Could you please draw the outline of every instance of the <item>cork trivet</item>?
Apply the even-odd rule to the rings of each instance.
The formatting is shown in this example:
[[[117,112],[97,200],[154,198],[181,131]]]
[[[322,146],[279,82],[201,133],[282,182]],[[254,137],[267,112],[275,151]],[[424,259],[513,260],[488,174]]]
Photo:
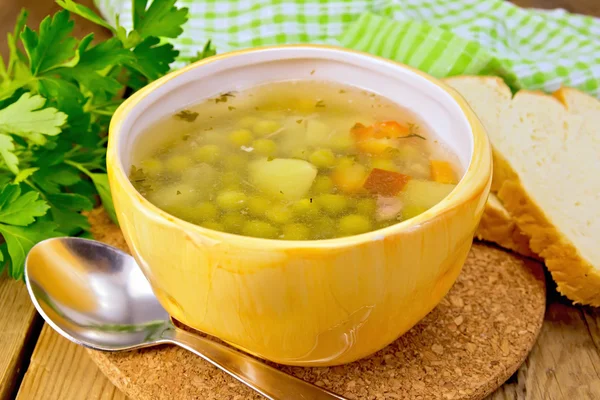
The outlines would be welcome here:
[[[545,285],[542,265],[483,244],[474,244],[463,270],[453,288],[437,307],[416,326],[389,346],[368,358],[344,366],[307,368],[275,366],[300,378],[331,390],[350,399],[481,399],[497,388],[513,374],[524,360],[534,343],[541,327],[545,308]],[[230,400],[261,399],[259,395],[191,353],[174,346],[166,346],[125,353],[109,353],[90,351],[91,357],[114,384],[133,400],[160,399],[201,399]],[[90,216],[94,236],[99,240],[126,249],[126,245],[118,228],[110,223],[103,211],[93,211]]]

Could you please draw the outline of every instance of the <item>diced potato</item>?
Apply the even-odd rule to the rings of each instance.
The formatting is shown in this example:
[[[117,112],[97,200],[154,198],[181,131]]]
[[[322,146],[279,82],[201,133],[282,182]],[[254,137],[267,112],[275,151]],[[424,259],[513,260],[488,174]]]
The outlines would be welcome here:
[[[456,183],[455,173],[452,167],[449,162],[445,161],[437,160],[431,160],[430,163],[431,174],[431,178],[435,181],[441,183]]]
[[[252,183],[259,189],[276,198],[282,198],[288,200],[297,200],[305,196],[310,189],[317,174],[317,168],[308,162],[303,160],[278,158],[270,160],[262,159],[251,162],[248,167],[249,177]]]
[[[404,202],[405,207],[414,206],[420,207],[425,209],[429,209],[446,197],[456,186],[452,184],[447,184],[424,180],[410,180],[404,188],[401,195]]]
[[[307,143],[311,146],[318,147],[327,146],[328,143],[333,132],[332,128],[323,122],[315,119],[308,119],[306,126],[306,137]]]
[[[211,187],[215,182],[217,178],[217,171],[211,166],[207,164],[202,163],[193,166],[182,173],[182,182],[188,184],[192,186],[198,191],[204,191],[203,196],[205,196],[208,194]]]
[[[197,202],[200,197],[201,192],[196,189],[193,185],[186,183],[180,183],[160,188],[152,192],[148,196],[148,200],[158,207],[163,209],[168,212],[173,212],[181,207],[187,207]]]
[[[336,186],[346,193],[356,193],[361,191],[367,175],[367,169],[362,165],[356,163],[352,165],[338,165],[333,171],[331,176]]]
[[[385,196],[394,196],[401,191],[410,179],[410,176],[391,171],[375,168],[374,168],[365,181],[364,186],[369,192]]]

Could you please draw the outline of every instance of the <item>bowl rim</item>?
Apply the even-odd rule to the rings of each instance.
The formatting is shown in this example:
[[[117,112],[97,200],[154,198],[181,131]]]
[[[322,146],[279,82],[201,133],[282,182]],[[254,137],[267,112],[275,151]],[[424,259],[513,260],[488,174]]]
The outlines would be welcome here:
[[[254,47],[228,52],[200,60],[172,72],[150,83],[136,92],[122,103],[115,112],[110,122],[107,152],[107,168],[110,186],[118,185],[146,215],[156,219],[161,223],[174,225],[188,234],[193,233],[213,240],[250,248],[295,249],[301,248],[320,249],[344,248],[384,239],[389,236],[416,229],[425,224],[450,213],[456,208],[483,192],[491,184],[492,172],[492,162],[491,145],[484,127],[465,99],[454,89],[440,80],[415,68],[399,62],[364,52],[333,45],[315,44],[291,44]],[[338,238],[314,240],[287,240],[259,238],[212,230],[178,218],[157,207],[139,193],[130,182],[124,170],[118,151],[120,142],[124,134],[122,127],[129,113],[148,95],[171,80],[194,69],[213,62],[240,55],[264,51],[276,51],[282,49],[308,49],[350,53],[354,55],[369,58],[375,61],[389,63],[420,76],[437,86],[450,95],[459,107],[471,128],[473,144],[469,165],[463,176],[451,193],[434,206],[417,216],[387,227],[360,234]]]

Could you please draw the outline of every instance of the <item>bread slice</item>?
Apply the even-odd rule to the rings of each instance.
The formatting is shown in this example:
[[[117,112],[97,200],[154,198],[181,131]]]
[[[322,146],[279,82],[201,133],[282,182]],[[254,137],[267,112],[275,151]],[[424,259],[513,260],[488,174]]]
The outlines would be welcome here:
[[[520,91],[511,99],[509,88],[499,79],[479,77],[450,78],[447,82],[464,96],[479,116],[487,130],[494,148],[494,181],[492,188],[504,206],[513,217],[519,229],[529,237],[532,251],[542,257],[556,282],[558,290],[576,303],[600,306],[600,247],[596,242],[600,237],[600,143],[600,102],[586,95],[571,89],[560,90],[554,97],[537,92]]]
[[[494,242],[500,246],[513,251],[524,256],[532,258],[538,258],[532,251],[529,246],[529,238],[518,228],[514,219],[504,207],[495,194],[491,193],[489,197],[481,220],[475,235],[477,239],[490,242]]]

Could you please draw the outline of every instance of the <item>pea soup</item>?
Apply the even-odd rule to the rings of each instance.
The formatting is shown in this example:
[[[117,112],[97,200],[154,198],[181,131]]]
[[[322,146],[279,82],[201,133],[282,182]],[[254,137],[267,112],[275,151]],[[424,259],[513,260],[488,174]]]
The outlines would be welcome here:
[[[136,154],[129,178],[139,192],[156,206],[179,218],[210,229],[254,237],[287,240],[329,239],[363,233],[386,227],[415,216],[434,206],[451,192],[457,181],[456,159],[428,130],[426,125],[405,109],[382,97],[356,88],[328,82],[302,80],[271,83],[240,92],[223,93],[158,122],[142,135],[136,146]]]

